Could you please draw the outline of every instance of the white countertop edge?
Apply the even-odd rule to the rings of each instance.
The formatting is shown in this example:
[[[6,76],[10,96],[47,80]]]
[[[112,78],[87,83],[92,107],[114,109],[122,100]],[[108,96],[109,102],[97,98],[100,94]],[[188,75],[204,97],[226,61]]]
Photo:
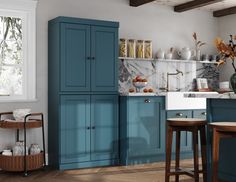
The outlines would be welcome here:
[[[189,98],[205,98],[220,99],[236,99],[236,94],[233,92],[227,92],[223,94],[220,94],[216,92],[217,93],[209,93],[211,94],[205,93],[200,93],[196,94],[192,93],[186,93],[185,92],[184,97]]]

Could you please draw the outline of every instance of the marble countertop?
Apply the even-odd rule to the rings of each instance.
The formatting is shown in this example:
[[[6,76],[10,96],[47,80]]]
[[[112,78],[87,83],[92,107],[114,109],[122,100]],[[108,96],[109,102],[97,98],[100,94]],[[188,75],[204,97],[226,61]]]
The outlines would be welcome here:
[[[217,92],[182,92],[184,97],[187,98],[204,98],[221,99],[236,99],[236,94],[233,92],[228,92],[221,94]],[[159,92],[155,93],[120,93],[121,96],[167,96],[167,93],[169,92]]]
[[[120,93],[120,96],[166,96],[167,94],[167,92],[160,92],[148,93],[144,93],[140,92],[142,93]]]
[[[220,99],[236,99],[236,94],[233,92],[228,92],[221,94],[217,92],[213,93],[214,92],[209,93],[205,92],[207,93],[186,93],[185,92],[184,97],[189,98],[205,98]]]

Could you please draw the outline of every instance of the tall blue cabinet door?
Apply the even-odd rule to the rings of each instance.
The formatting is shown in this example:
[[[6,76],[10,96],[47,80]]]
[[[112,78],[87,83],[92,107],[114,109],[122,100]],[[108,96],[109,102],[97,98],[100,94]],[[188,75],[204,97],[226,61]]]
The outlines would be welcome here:
[[[61,81],[61,91],[90,91],[90,26],[84,25],[72,24],[68,24],[62,23],[61,26],[61,73],[60,77]]]
[[[61,102],[60,133],[60,138],[61,144],[60,149],[61,163],[65,163],[82,162],[90,160],[90,129],[87,127],[90,127],[90,96],[86,95],[62,95],[61,98]]]
[[[94,95],[92,96],[91,97],[91,129],[92,127],[91,134],[91,160],[96,160],[117,159],[118,157],[118,96],[116,95]]]
[[[128,129],[127,129],[129,140],[128,147],[129,145],[128,151],[129,155],[134,157],[143,156],[162,154],[164,153],[164,143],[165,139],[164,137],[165,127],[163,119],[165,113],[162,112],[164,108],[164,104],[160,98],[150,97],[131,97],[128,101]]]
[[[112,91],[117,92],[118,88],[117,67],[118,60],[117,62],[118,56],[118,29],[116,28],[93,26],[91,28],[91,57],[93,58],[91,61],[91,83],[92,91]]]

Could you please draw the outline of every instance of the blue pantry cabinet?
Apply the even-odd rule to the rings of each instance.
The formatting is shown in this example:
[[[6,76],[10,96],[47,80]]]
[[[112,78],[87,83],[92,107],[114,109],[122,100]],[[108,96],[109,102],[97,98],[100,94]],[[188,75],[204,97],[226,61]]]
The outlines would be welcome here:
[[[146,97],[142,96],[132,97],[125,97],[121,96],[120,99],[120,138],[121,142],[120,151],[121,162],[123,165],[143,163],[156,162],[154,161],[164,160],[165,146],[165,97]]]
[[[48,73],[49,77],[48,86],[48,126],[49,144],[48,148],[49,156],[49,164],[60,169],[68,169],[109,165],[114,165],[118,163],[119,159],[118,150],[119,152],[118,133],[118,81],[117,77],[118,39],[118,31],[119,23],[113,22],[64,17],[59,17],[49,21],[49,30],[48,51],[49,55],[48,64]]]

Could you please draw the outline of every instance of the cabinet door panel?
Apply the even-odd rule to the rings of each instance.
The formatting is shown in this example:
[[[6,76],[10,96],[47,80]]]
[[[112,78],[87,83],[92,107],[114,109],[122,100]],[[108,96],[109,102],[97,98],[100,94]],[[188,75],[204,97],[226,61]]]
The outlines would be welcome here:
[[[92,46],[91,53],[92,51],[91,56],[96,58],[92,60],[91,65],[91,72],[92,80],[91,78],[92,91],[117,91],[118,80],[117,77],[117,64],[118,52],[117,54],[118,49],[117,44],[118,46],[118,32],[117,28],[101,27],[96,26],[92,26],[91,31],[91,48]]]
[[[207,116],[206,110],[193,110],[193,118],[197,118],[206,119],[206,114]]]
[[[192,134],[193,133],[189,132],[182,131],[181,134],[181,151],[191,151],[192,149]],[[170,118],[192,118],[192,110],[178,110],[174,111],[167,111],[167,119]],[[174,134],[173,141],[173,151],[175,151],[175,136]]]
[[[83,95],[79,96],[71,95],[65,95],[61,97],[61,120],[60,127],[61,153],[60,151],[61,157],[61,163],[81,162],[90,160],[90,131],[86,128],[90,126],[90,96]]]
[[[128,137],[129,154],[133,156],[152,155],[156,155],[164,152],[164,137],[164,133],[165,129],[161,111],[163,107],[161,100],[151,97],[146,98],[142,97],[138,98],[129,98],[128,115]]]
[[[90,59],[89,61],[90,55],[90,26],[83,25],[69,24],[62,24],[61,27],[61,91],[90,91]]]
[[[118,96],[116,95],[95,95],[91,96],[91,122],[92,128],[95,127],[95,128],[91,130],[91,159],[94,160],[100,160],[113,159],[118,158]]]

